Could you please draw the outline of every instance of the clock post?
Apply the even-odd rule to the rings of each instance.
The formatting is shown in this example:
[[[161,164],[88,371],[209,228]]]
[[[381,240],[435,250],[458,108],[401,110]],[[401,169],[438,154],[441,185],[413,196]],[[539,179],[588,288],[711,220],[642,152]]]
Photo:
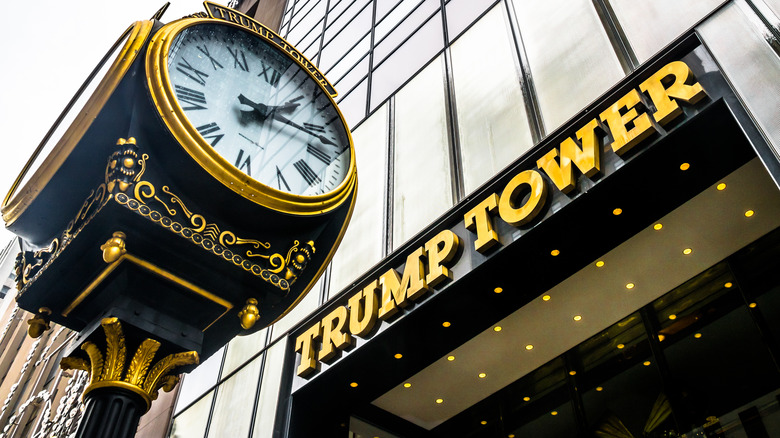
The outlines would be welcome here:
[[[179,379],[237,335],[250,334],[279,320],[303,298],[325,269],[344,234],[354,206],[357,184],[353,144],[344,119],[334,101],[335,90],[315,67],[283,39],[253,19],[216,4],[205,1],[206,11],[164,25],[156,20],[136,22],[111,49],[117,54],[90,96],[81,96],[84,107],[69,105],[62,117],[71,121],[61,138],[46,137],[4,200],[1,213],[8,229],[19,235],[22,248],[15,265],[19,307],[36,314],[30,321],[29,336],[39,337],[54,321],[79,333],[61,361],[61,367],[90,373],[84,397],[86,407],[77,438],[131,437],[160,390],[172,391]],[[50,153],[35,168],[36,158],[47,147]]]

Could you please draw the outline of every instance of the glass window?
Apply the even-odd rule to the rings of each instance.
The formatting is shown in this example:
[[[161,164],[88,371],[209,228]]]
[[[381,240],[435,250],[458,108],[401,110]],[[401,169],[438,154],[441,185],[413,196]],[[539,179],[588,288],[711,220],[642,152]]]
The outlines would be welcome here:
[[[521,1],[513,1],[517,17],[547,132],[559,126],[595,99],[624,76],[622,68],[594,8],[591,0],[571,0]]]
[[[216,384],[219,374],[224,354],[224,347],[204,361],[191,372],[184,375],[176,404],[176,413],[186,407],[206,391]]]
[[[334,87],[338,90],[342,90],[349,91],[359,82],[366,78],[368,71],[368,67],[369,61],[368,56],[366,56],[341,78],[333,82]],[[328,75],[329,79],[332,76]],[[364,101],[364,107],[365,105],[365,99]]]
[[[209,437],[217,438],[222,437],[239,437],[248,435],[251,421],[252,405],[256,393],[263,356],[261,355],[254,360],[220,385],[216,392],[216,399],[209,429]]]
[[[293,45],[297,47],[304,38],[311,33],[317,34],[321,33],[321,29],[314,29],[315,25],[322,26],[325,13],[326,1],[322,0],[311,0],[299,10],[297,6],[295,12],[292,22],[291,28],[286,39]]]
[[[643,62],[684,32],[721,4],[724,0],[702,0],[690,2],[682,2],[675,0],[660,0],[646,1],[624,0],[608,0],[612,7],[637,57],[639,62]]]
[[[738,3],[732,3],[719,11],[698,28],[707,47],[713,54],[739,96],[775,149],[775,154],[780,155],[780,59],[767,42],[756,27],[739,8]]]
[[[302,300],[296,305],[280,320],[273,325],[272,337],[275,339],[284,334],[288,330],[300,322],[305,317],[316,309],[319,304],[319,297],[322,286],[322,276],[313,286]]]
[[[203,437],[205,434],[205,430],[208,420],[214,393],[212,391],[185,411],[174,417],[171,427],[169,438],[192,438]]]
[[[330,288],[330,297],[338,292],[358,276],[379,261],[382,256],[382,244],[385,190],[387,143],[388,136],[387,127],[387,106],[383,106],[352,132],[356,153],[359,187],[355,206],[349,226],[341,244],[332,261]]]
[[[372,78],[371,103],[372,109],[379,106],[407,80],[443,49],[444,45],[443,32],[440,13],[430,20],[396,51],[380,64],[375,56],[374,60],[375,66]]]
[[[528,150],[533,144],[521,88],[502,6],[498,4],[451,47],[453,76],[466,194],[470,192]]]
[[[377,23],[383,21],[386,15],[398,8],[404,9],[406,11],[397,14],[395,19],[391,19],[395,24],[415,6],[425,0],[410,1],[394,0],[376,0],[376,15]]]
[[[426,226],[453,204],[445,95],[443,79],[443,57],[440,56],[421,72],[396,94],[393,193],[393,247],[396,248]]]
[[[366,112],[367,86],[367,79],[363,79],[352,91],[345,91],[349,94],[342,95],[340,96],[341,100],[338,101],[338,105],[347,122],[348,126],[353,126],[357,124],[365,118]]]
[[[355,74],[355,78],[362,78],[368,73],[368,58],[367,54],[370,49],[370,35],[367,34],[358,44],[329,70],[325,71],[326,77],[334,84],[338,83],[354,66]],[[344,87],[340,87],[341,89],[348,90],[358,82],[353,78],[350,85]],[[363,57],[363,62],[355,66],[361,59]]]
[[[252,356],[264,348],[268,329],[265,328],[252,334],[244,336],[237,336],[231,340],[227,346],[227,350],[221,375],[226,376],[249,359]]]
[[[497,2],[494,0],[450,0],[446,5],[446,14],[448,30],[448,35],[451,42],[467,27],[492,5]]]
[[[270,347],[266,354],[266,358],[255,420],[253,438],[272,438],[278,436],[274,428],[280,386],[282,379],[282,371],[284,367],[284,360],[287,343],[283,340]]]
[[[358,44],[364,52],[356,51],[352,54],[353,62],[362,55],[368,51],[370,40],[367,36],[370,30],[372,21],[372,8],[370,4],[366,4],[357,14],[351,21],[346,20],[341,26],[346,26],[342,28],[336,23],[329,27],[326,32],[325,41],[320,62],[321,69],[326,72],[351,50],[361,39],[366,42],[362,45]],[[348,12],[343,16],[353,15]]]
[[[404,2],[398,7],[383,21],[377,24],[375,31],[375,41],[377,41],[375,51],[375,63],[379,63],[384,59],[412,33],[428,19],[433,13],[439,9],[439,1],[425,0],[419,4],[414,2]],[[442,26],[440,18],[437,22],[438,27]],[[403,19],[409,12],[410,14],[407,18]]]

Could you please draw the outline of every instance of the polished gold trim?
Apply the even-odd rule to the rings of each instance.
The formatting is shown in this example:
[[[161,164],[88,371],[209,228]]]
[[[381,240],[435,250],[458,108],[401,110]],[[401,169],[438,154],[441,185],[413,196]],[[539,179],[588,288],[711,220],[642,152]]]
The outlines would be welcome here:
[[[301,196],[280,191],[251,178],[234,166],[213,149],[187,118],[176,98],[168,74],[168,53],[175,36],[188,27],[208,23],[234,27],[257,36],[275,47],[264,35],[228,21],[206,18],[187,18],[170,23],[162,28],[152,37],[146,59],[146,74],[150,93],[159,114],[172,134],[190,156],[205,170],[224,185],[236,193],[253,202],[281,212],[297,215],[314,215],[324,213],[337,207],[345,201],[356,187],[356,166],[353,140],[343,115],[331,96],[314,76],[311,77],[323,90],[335,108],[345,128],[350,150],[350,163],[347,175],[338,187],[329,193],[313,196]],[[287,52],[278,50],[288,56]]]
[[[12,225],[33,202],[37,196],[48,183],[65,161],[91,125],[95,117],[101,110],[134,61],[150,34],[153,26],[153,21],[138,21],[129,27],[116,42],[128,37],[127,41],[104,77],[95,79],[100,81],[95,90],[71,125],[65,132],[61,139],[51,139],[57,142],[50,153],[21,190],[17,191],[21,182],[40,153],[45,143],[41,143],[33,153],[16,179],[4,199],[1,211],[3,219],[8,227]]]
[[[78,295],[62,312],[62,316],[66,317],[92,293],[122,262],[126,260],[156,275],[182,287],[187,290],[193,293],[209,300],[227,309],[216,319],[203,329],[203,332],[220,319],[233,308],[233,304],[226,300],[175,275],[151,263],[134,256],[128,253],[125,253],[114,262],[110,264]]]
[[[179,380],[178,376],[170,373],[177,367],[199,363],[199,354],[193,350],[168,355],[158,360],[153,366],[149,368],[161,344],[156,340],[147,338],[139,345],[129,365],[126,362],[127,343],[120,320],[114,316],[100,320],[106,339],[105,359],[99,347],[91,341],[85,342],[79,347],[88,354],[89,360],[78,357],[65,357],[60,362],[61,369],[76,369],[89,371],[89,383],[83,394],[85,396],[95,390],[103,388],[120,388],[137,394],[145,403],[147,412],[150,408],[153,400],[157,400],[159,388],[169,393]]]

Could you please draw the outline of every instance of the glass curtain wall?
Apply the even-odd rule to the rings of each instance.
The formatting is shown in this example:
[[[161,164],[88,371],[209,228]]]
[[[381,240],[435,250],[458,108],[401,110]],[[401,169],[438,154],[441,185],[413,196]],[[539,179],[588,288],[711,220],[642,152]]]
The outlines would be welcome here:
[[[741,0],[722,6],[719,0],[692,2],[605,0],[556,0],[539,3],[521,0],[288,0],[279,33],[320,67],[340,93],[336,100],[354,132],[359,170],[359,194],[352,225],[325,278],[286,316],[270,330],[235,340],[183,379],[170,436],[205,437],[219,409],[229,409],[228,386],[254,386],[234,393],[252,407],[250,424],[241,423],[238,436],[271,436],[285,352],[284,334],[365,271],[530,148],[678,35],[718,9],[698,30],[744,98],[772,142],[778,144],[774,104],[766,90],[777,89],[778,55],[756,23],[778,23],[778,0]],[[595,422],[603,407],[634,427],[642,421],[618,412],[619,402],[600,404],[592,398],[604,395],[606,384],[583,389],[584,408],[554,395],[536,417],[542,424],[552,420],[581,421],[578,412]],[[551,371],[547,383],[550,394],[563,394],[570,377]],[[756,296],[756,306],[776,306],[772,293]],[[733,324],[745,324],[744,314],[735,313]],[[624,358],[621,366],[637,368],[637,363]],[[760,20],[749,4],[767,13]],[[676,366],[676,353],[670,351],[669,367]],[[771,79],[758,85],[750,81],[755,77]],[[646,372],[643,356],[641,362],[635,372]],[[564,361],[550,368],[572,366]],[[585,363],[582,378],[591,374]],[[771,321],[768,330],[780,331]]]

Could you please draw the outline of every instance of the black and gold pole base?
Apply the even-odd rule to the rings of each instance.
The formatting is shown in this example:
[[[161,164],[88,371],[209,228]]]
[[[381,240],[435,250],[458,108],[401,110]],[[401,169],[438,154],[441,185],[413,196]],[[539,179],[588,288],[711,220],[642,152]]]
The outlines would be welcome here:
[[[61,360],[62,369],[79,369],[90,373],[89,383],[84,393],[85,411],[75,438],[129,438],[134,437],[141,416],[149,410],[153,400],[157,399],[159,388],[167,392],[173,389],[180,379],[177,375],[172,373],[178,367],[197,364],[199,360],[198,354],[194,351],[169,354],[154,362],[162,344],[156,340],[148,338],[139,343],[131,359],[127,360],[127,343],[120,319],[112,317],[102,319],[100,324],[105,334],[105,345],[98,346],[93,336],[78,347],[87,357],[79,356],[79,350]]]

